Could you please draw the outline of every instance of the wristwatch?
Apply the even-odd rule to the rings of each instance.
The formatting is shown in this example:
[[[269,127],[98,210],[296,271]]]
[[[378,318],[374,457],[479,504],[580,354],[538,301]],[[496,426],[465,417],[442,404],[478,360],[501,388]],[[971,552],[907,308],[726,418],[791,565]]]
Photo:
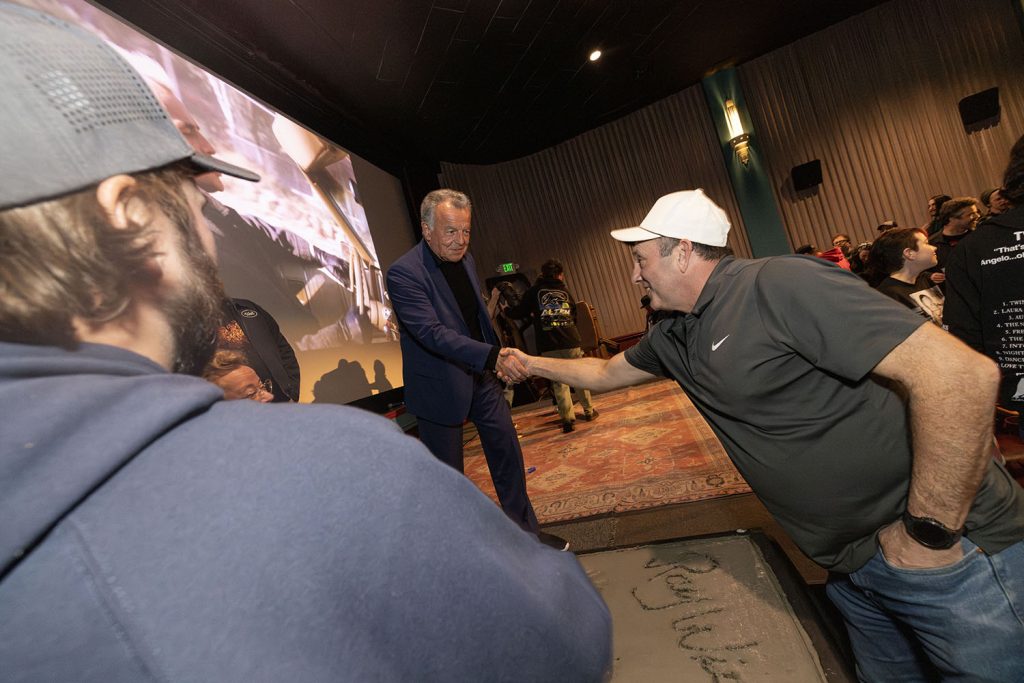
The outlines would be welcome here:
[[[920,544],[932,549],[948,549],[955,545],[960,539],[963,532],[963,528],[957,530],[951,529],[934,518],[926,517],[919,517],[912,515],[908,511],[904,511],[902,520],[908,534]]]

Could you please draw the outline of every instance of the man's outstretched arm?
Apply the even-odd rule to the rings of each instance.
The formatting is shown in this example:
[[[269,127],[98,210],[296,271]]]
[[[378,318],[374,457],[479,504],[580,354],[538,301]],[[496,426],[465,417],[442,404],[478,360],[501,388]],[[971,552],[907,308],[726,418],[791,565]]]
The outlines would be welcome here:
[[[602,391],[638,384],[658,378],[657,376],[637,368],[626,361],[624,354],[619,354],[608,360],[598,358],[564,359],[530,356],[515,348],[503,348],[500,353],[496,369],[502,379],[514,382],[522,381],[534,375],[575,386],[586,387],[591,390]]]

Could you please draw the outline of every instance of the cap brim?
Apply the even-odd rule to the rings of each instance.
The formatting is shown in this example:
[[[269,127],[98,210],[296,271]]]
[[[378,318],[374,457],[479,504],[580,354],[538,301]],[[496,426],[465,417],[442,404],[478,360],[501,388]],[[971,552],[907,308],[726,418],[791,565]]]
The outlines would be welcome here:
[[[204,154],[195,153],[188,159],[191,164],[201,172],[214,172],[226,174],[241,179],[253,182],[257,182],[261,179],[259,175],[251,171]]]
[[[662,236],[640,227],[623,228],[609,232],[611,236],[618,241],[630,243],[648,241]]]

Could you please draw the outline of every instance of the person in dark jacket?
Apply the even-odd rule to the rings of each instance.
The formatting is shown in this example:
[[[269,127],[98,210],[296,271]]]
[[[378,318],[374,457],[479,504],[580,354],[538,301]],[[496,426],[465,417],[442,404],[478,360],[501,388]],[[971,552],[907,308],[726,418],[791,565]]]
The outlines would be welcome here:
[[[576,326],[576,302],[566,287],[563,266],[558,260],[550,259],[541,266],[541,275],[533,286],[525,292],[519,305],[506,309],[504,314],[515,319],[530,318],[535,329],[537,352],[543,356],[562,358],[582,358],[581,339]],[[570,387],[563,383],[551,380],[551,388],[556,401],[563,431],[567,433],[574,430],[575,417]],[[583,388],[578,391],[585,421],[592,421],[599,414],[594,407],[589,389]]]
[[[999,363],[1002,374],[999,401],[1003,407],[1020,412],[1024,409],[1024,136],[1012,148],[1001,194],[1013,205],[1008,211],[991,216],[961,242],[951,254],[946,270],[946,303],[944,321],[949,331],[978,351],[984,353]]]
[[[192,150],[125,60],[96,37],[28,8],[0,1],[0,83],[5,150],[0,163],[0,415],[0,678],[4,681],[215,681],[222,682],[602,680],[611,665],[610,618],[606,607],[572,554],[553,551],[519,529],[479,490],[381,417],[354,408],[225,401],[220,389],[196,376],[213,350],[223,302],[195,175],[211,169],[253,180],[258,176]]]
[[[248,364],[257,374],[262,381],[270,386],[274,402],[299,402],[301,371],[292,346],[281,332],[276,320],[265,310],[254,302],[246,299],[233,298],[225,305],[225,315],[227,319],[218,330],[218,347],[242,352],[248,360]]]

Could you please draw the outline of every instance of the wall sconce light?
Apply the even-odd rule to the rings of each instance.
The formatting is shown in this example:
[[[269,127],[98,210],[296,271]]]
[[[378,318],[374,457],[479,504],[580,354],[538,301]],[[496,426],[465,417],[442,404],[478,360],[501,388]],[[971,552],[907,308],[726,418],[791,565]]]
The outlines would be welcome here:
[[[724,102],[724,109],[730,137],[729,141],[741,163],[745,166],[749,165],[750,154],[749,143],[750,135],[744,132],[740,116],[735,104],[731,99]]]

